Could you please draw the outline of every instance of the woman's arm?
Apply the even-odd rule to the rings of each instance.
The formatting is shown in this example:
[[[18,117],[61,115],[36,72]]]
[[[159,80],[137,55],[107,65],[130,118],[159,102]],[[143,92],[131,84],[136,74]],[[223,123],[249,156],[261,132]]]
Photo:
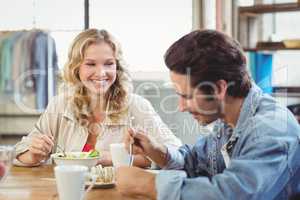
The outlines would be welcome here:
[[[26,152],[20,154],[15,158],[23,164],[25,164],[27,166],[35,166],[40,165],[41,161],[47,159],[47,156],[40,155],[36,155],[32,154],[28,149]]]
[[[29,149],[23,153],[19,154],[16,158],[21,162],[28,165],[35,165],[39,164],[42,160],[46,160],[48,156],[51,152],[54,145],[54,140],[53,136],[49,135],[41,134],[40,135],[36,135],[32,136],[31,142],[29,146]]]
[[[43,114],[42,114],[30,133],[29,132],[28,136],[23,137],[21,141],[16,144],[16,158],[13,163],[17,165],[30,166],[34,166],[39,165],[42,161],[47,159],[52,151],[55,141],[55,139],[52,133],[56,133],[57,129],[57,124],[58,120],[61,120],[55,108],[57,108],[58,104],[57,98],[54,98],[49,104],[47,108]]]

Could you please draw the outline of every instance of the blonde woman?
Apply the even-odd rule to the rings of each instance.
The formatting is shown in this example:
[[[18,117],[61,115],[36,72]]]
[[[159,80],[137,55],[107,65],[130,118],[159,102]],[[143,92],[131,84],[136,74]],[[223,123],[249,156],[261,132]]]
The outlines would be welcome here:
[[[59,147],[67,151],[87,151],[91,149],[98,149],[101,153],[102,157],[99,163],[103,165],[111,165],[112,161],[109,151],[109,144],[123,142],[123,137],[129,127],[130,119],[133,119],[133,125],[141,127],[158,142],[177,147],[181,145],[181,143],[166,126],[155,112],[153,108],[149,102],[140,96],[129,93],[128,77],[126,75],[120,47],[111,34],[104,30],[90,29],[79,34],[74,40],[69,51],[68,60],[64,68],[64,81],[67,89],[52,100],[28,136],[24,137],[16,146],[16,164],[28,166],[38,165],[42,162],[48,159],[51,153],[60,151]],[[134,161],[134,165],[142,167],[146,167],[150,165],[150,161],[141,156],[137,156]]]

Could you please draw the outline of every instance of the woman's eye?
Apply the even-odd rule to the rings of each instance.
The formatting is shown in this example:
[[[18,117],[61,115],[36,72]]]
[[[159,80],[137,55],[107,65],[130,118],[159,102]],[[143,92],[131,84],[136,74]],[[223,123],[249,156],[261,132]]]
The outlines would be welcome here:
[[[110,67],[115,65],[116,64],[112,62],[110,63],[105,63],[105,67],[106,66]]]
[[[95,66],[95,64],[93,63],[86,63],[86,65],[91,66]]]

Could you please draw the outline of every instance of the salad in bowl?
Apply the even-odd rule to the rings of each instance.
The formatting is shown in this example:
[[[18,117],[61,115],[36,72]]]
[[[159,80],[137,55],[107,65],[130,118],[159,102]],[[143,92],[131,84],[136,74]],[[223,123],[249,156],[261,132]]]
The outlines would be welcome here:
[[[51,155],[51,157],[54,161],[56,165],[82,165],[86,166],[90,168],[96,165],[100,157],[100,155],[99,151],[95,150],[91,150],[88,152],[75,152],[55,153]]]

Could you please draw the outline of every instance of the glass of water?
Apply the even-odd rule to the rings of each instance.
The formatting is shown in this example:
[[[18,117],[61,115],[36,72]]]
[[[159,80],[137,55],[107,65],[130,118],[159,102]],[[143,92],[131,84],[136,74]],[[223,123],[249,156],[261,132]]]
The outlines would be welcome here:
[[[12,164],[12,163],[14,156],[14,147],[10,146],[4,146],[0,145],[0,183],[4,180],[8,173]]]

